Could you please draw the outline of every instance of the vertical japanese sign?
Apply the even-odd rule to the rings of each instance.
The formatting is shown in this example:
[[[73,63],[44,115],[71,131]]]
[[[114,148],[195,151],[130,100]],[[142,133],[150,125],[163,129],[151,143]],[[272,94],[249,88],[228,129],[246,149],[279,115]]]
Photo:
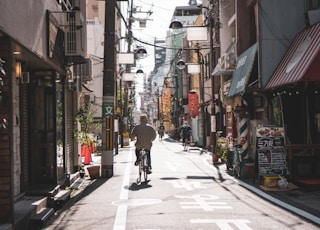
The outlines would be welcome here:
[[[287,175],[287,164],[286,155],[287,157],[285,146],[285,136],[283,127],[257,127],[256,131],[257,141],[257,145],[258,167],[260,176],[270,176]]]

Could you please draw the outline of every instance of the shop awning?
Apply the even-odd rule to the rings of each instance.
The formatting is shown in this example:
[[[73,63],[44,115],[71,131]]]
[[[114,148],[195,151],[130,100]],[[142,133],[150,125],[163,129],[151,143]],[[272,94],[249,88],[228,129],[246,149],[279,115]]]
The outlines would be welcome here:
[[[320,39],[320,23],[317,24],[298,34],[295,38],[278,66],[268,82],[265,87],[265,89],[268,89],[290,84],[295,83],[299,81],[320,81]]]
[[[244,93],[246,86],[251,75],[251,72],[254,64],[255,58],[257,51],[258,44],[256,43],[244,52],[238,57],[237,62],[236,68],[233,74],[233,76],[230,88],[228,93],[228,97],[230,97]]]

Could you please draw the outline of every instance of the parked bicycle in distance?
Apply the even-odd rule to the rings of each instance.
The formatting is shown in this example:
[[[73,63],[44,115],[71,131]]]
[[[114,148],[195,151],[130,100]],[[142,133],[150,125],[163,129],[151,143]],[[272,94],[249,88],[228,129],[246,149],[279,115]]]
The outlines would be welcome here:
[[[240,177],[241,175],[242,161],[241,157],[241,153],[243,149],[242,148],[242,144],[235,144],[234,152],[233,163],[233,175],[236,177]]]
[[[140,150],[139,163],[138,167],[139,173],[139,177],[137,179],[137,184],[140,184],[143,176],[145,182],[147,182],[148,172],[149,170],[147,162],[147,151],[145,149],[141,149],[143,150]]]

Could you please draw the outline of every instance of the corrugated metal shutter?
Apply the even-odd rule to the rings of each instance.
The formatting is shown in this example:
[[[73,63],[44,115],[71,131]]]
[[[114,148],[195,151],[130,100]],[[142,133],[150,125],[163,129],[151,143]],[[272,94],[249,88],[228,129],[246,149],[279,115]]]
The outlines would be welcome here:
[[[25,85],[20,85],[21,89],[20,93],[23,94],[20,96],[21,108],[21,114],[20,118],[21,128],[21,155],[23,164],[22,167],[22,177],[24,188],[29,184],[30,177],[29,173],[30,169],[29,162],[29,153],[28,155],[29,149],[29,121],[28,123],[29,118],[28,107],[29,103],[28,96],[27,84],[23,84]]]
[[[66,153],[65,151],[66,157],[66,173],[73,173],[74,169],[74,119],[74,109],[73,92],[69,90],[66,90],[66,109],[65,107],[66,114],[66,118],[65,123],[66,121]]]

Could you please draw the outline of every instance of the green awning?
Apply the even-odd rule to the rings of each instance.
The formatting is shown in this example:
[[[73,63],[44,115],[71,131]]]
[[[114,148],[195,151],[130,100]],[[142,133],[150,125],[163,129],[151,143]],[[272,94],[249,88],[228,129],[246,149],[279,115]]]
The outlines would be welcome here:
[[[255,59],[255,56],[257,52],[257,48],[258,44],[257,43],[255,44],[249,48],[238,57],[237,62],[236,68],[233,74],[233,76],[230,88],[228,93],[228,97],[231,97],[237,95],[242,95],[245,91],[254,63]]]

